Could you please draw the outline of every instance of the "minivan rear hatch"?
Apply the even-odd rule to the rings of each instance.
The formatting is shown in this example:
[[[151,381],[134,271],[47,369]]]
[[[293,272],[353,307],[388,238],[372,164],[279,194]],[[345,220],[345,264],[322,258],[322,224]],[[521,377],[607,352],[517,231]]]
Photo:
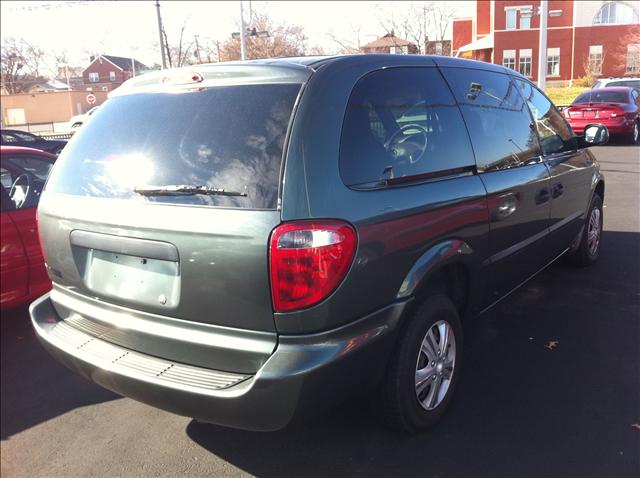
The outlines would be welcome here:
[[[297,98],[309,73],[304,67],[249,66],[201,67],[197,71],[183,70],[156,73],[136,79],[137,85],[126,85],[105,103],[70,142],[56,164],[48,182],[39,208],[39,225],[49,271],[56,289],[140,311],[179,319],[261,331],[274,331],[274,324],[268,275],[268,241],[271,231],[280,222],[279,201],[280,173],[286,140]]]

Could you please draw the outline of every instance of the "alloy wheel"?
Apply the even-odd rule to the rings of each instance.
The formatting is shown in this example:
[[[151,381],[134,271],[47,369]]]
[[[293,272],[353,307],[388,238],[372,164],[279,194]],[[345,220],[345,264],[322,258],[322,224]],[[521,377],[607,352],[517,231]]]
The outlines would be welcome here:
[[[456,354],[456,343],[453,328],[447,321],[441,320],[431,326],[422,340],[421,348],[418,355],[415,373],[415,392],[421,406],[427,410],[433,410],[444,400],[452,380],[455,366]]]
[[[590,256],[595,256],[598,250],[601,234],[602,225],[601,222],[601,210],[597,207],[592,208],[591,215],[590,215],[587,233],[588,248]]]

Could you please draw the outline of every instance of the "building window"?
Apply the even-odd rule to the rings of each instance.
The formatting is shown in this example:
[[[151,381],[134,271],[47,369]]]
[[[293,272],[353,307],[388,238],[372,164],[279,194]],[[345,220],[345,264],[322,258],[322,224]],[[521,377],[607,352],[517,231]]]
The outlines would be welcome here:
[[[507,9],[506,12],[506,29],[508,30],[512,30],[516,29],[517,15],[517,9]]]
[[[527,77],[532,77],[532,49],[521,49],[519,52],[519,72],[523,75]]]
[[[629,44],[627,47],[626,73],[640,73],[640,44]]]
[[[637,23],[639,19],[637,10],[629,4],[620,2],[608,2],[603,5],[593,19],[593,25],[618,24],[624,24]]]
[[[547,48],[547,76],[560,76],[559,64],[560,64],[560,48]]]
[[[532,28],[531,27],[531,13],[530,13],[523,15],[524,12],[521,9],[520,14],[520,29],[524,30]]]
[[[591,45],[589,48],[589,61],[588,65],[589,71],[587,72],[591,75],[602,75],[603,49],[602,45]]]
[[[99,80],[99,73],[95,72],[90,72],[89,75],[89,81],[92,83],[97,83]]]
[[[515,70],[516,68],[516,51],[514,50],[504,50],[503,53],[503,61],[502,65],[507,68],[509,68]]]
[[[435,45],[435,54],[438,55],[442,55],[443,53],[443,46],[442,42],[437,42]]]
[[[407,54],[408,52],[408,47],[406,46],[391,46],[390,49],[390,53],[393,54]]]
[[[110,71],[109,74],[109,80],[112,82],[116,81],[116,73],[114,71]]]

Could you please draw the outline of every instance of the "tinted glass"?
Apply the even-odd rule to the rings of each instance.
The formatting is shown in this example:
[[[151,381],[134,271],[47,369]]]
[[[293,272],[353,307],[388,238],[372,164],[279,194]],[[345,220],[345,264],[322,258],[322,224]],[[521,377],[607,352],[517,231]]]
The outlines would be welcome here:
[[[595,90],[590,90],[580,95],[574,100],[572,104],[589,103],[627,103],[629,99],[627,91],[609,91],[602,89],[597,89]]]
[[[473,155],[463,121],[454,100],[441,75],[435,68],[397,68],[373,72],[362,79],[355,86],[349,101],[345,117],[340,148],[340,171],[346,185],[370,185],[383,184],[385,180],[416,177],[427,174],[453,172],[458,169],[474,165]]]
[[[5,155],[3,159],[18,166],[18,167],[42,180],[46,180],[53,165],[53,161],[32,156],[24,155],[13,155],[15,156]]]
[[[544,155],[553,153],[576,149],[573,132],[568,124],[549,99],[545,96],[535,87],[531,83],[516,79],[514,80],[526,101],[536,122],[536,127]]]
[[[482,170],[506,169],[525,165],[537,160],[540,154],[537,137],[531,125],[532,121],[530,114],[522,98],[508,76],[487,71],[455,68],[446,68],[444,74],[453,90],[461,109],[471,136],[478,167]]]
[[[228,207],[272,209],[277,207],[279,176],[285,137],[295,100],[300,89],[300,84],[264,84],[215,87],[178,93],[142,93],[112,98],[99,108],[90,121],[64,149],[47,185],[48,190],[72,195],[132,199],[148,201]],[[191,195],[173,196],[141,196],[133,192],[135,188],[147,188],[168,185],[206,186],[248,194],[244,197]]]
[[[640,80],[619,80],[621,81],[616,81],[608,82],[606,86],[612,86],[610,87],[618,86],[622,86],[636,88],[640,88]]]
[[[40,195],[46,180],[46,173],[43,178],[35,172],[34,168],[24,168],[14,163],[8,155],[3,155],[0,168],[0,180],[2,186],[8,194],[10,205],[10,209],[24,209],[37,207]],[[39,166],[39,171],[44,173],[45,164]],[[33,161],[39,161],[37,158]]]
[[[28,142],[34,142],[38,141],[39,138],[33,135],[27,133],[19,132],[14,132],[16,133],[12,133],[21,141]]]

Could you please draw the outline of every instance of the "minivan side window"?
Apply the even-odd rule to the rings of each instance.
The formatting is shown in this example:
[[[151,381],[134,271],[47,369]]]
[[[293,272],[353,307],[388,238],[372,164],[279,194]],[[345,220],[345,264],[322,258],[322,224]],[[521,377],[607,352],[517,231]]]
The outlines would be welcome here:
[[[345,184],[349,186],[373,187],[388,184],[392,180],[405,181],[417,180],[428,177],[453,174],[474,166],[473,154],[465,127],[457,105],[439,71],[435,68],[392,68],[373,72],[360,79],[355,86],[349,99],[343,125],[340,149],[340,173]]]
[[[573,150],[576,148],[573,132],[568,124],[552,103],[534,86],[529,82],[518,79],[514,79],[534,118],[542,149],[544,155]]]
[[[443,73],[450,85],[461,109],[471,137],[479,171],[487,171],[507,169],[537,162],[540,156],[538,139],[533,128],[530,114],[515,86],[507,75],[488,71],[462,68],[444,68]]]

